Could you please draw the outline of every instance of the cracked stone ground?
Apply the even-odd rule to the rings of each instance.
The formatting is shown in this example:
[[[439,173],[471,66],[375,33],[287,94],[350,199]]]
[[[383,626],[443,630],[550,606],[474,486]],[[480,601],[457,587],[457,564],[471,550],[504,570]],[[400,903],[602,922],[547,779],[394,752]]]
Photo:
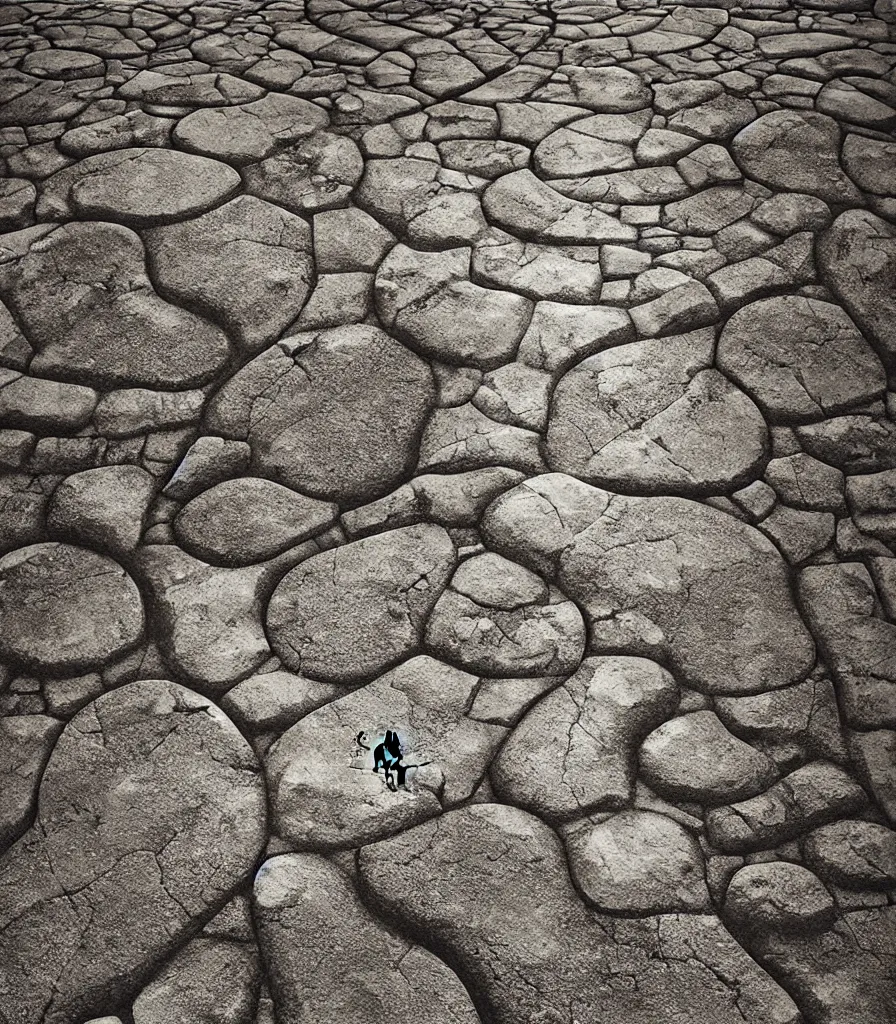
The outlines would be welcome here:
[[[896,1020],[896,1],[892,0],[617,0],[248,0],[6,3],[0,6],[0,909],[0,1024],[884,1024]],[[370,749],[391,730],[401,739],[407,786],[389,789]]]

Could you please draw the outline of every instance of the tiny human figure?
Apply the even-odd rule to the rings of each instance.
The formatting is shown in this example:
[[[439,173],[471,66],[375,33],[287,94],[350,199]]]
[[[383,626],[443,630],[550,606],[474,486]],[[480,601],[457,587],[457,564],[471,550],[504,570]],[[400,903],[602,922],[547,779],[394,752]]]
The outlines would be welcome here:
[[[374,763],[373,772],[378,774],[381,767],[383,768],[387,787],[394,792],[400,786],[404,787],[407,768],[402,762],[402,753],[400,740],[397,733],[392,730],[387,730],[383,742],[377,745],[374,751]]]
[[[430,760],[406,766],[403,762],[403,751],[398,733],[391,729],[386,731],[383,741],[376,746],[373,751],[374,764],[372,771],[376,774],[383,770],[385,782],[390,791],[396,792],[399,787],[407,788],[405,780],[408,770],[420,768],[430,764]],[[352,755],[355,759],[363,751],[371,751],[367,743],[367,734],[362,730],[355,737]],[[360,765],[350,764],[350,768],[362,770]]]

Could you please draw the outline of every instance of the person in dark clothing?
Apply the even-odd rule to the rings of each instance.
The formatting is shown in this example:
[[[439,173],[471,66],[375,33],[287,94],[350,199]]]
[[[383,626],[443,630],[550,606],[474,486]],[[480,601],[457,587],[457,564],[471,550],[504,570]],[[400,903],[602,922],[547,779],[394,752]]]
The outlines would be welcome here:
[[[400,740],[398,734],[392,730],[387,730],[383,742],[377,745],[374,751],[374,764],[373,771],[377,773],[383,769],[387,786],[391,791],[395,791],[400,786],[404,787],[407,767],[402,764],[402,753]]]

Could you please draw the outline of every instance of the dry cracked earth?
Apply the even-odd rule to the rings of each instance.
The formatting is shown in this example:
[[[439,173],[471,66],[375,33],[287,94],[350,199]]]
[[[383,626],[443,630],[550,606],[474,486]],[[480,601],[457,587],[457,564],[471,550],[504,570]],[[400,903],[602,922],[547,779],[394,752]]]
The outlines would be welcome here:
[[[40,2],[0,6],[0,1001],[1,1024],[701,1024],[892,1024],[896,1019],[896,116],[895,0],[724,0],[713,5],[624,0],[271,0]],[[385,772],[377,745],[394,730],[406,779]]]

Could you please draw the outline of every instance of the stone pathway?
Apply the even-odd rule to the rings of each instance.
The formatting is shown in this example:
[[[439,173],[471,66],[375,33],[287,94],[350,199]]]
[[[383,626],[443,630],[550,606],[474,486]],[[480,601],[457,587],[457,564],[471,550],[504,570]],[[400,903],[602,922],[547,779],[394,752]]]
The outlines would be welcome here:
[[[896,3],[887,0],[241,0],[22,0],[0,10],[0,1024],[893,1024],[896,1008]]]

